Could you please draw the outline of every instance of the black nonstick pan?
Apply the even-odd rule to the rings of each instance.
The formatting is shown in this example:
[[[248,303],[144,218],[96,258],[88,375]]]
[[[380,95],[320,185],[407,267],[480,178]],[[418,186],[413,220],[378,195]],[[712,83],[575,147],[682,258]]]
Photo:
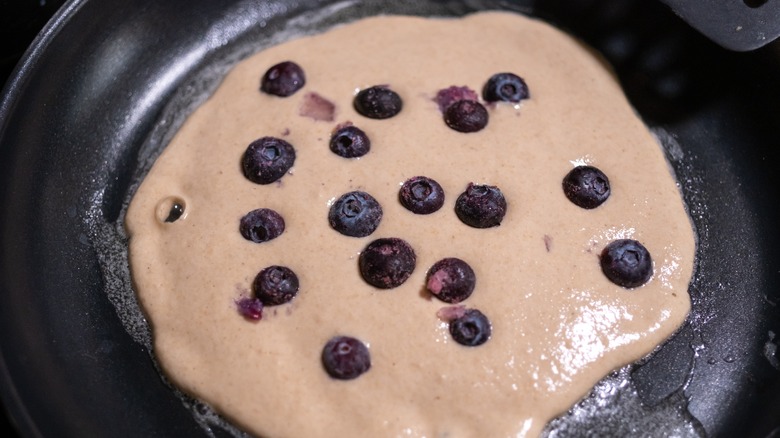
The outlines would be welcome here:
[[[549,425],[550,436],[645,436],[780,437],[780,213],[780,45],[776,42],[749,52],[730,52],[698,33],[662,3],[639,0],[413,1],[327,1],[172,0],[160,1],[79,0],[67,2],[38,37],[4,88],[0,109],[0,394],[20,435],[32,437],[165,437],[230,436],[232,430],[219,426],[202,406],[179,395],[164,383],[148,351],[148,334],[129,291],[121,237],[115,233],[124,205],[143,169],[186,115],[214,87],[227,66],[241,56],[279,40],[289,27],[308,34],[349,19],[383,12],[428,15],[458,15],[484,8],[505,8],[541,17],[576,35],[601,52],[613,66],[633,105],[662,141],[679,180],[698,235],[698,263],[691,288],[693,310],[683,328],[651,357],[607,377],[582,403]]]

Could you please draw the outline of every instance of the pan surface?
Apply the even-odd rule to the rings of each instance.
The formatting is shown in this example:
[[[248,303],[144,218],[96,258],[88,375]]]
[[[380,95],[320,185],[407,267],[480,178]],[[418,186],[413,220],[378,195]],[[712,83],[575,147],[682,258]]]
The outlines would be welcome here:
[[[185,116],[214,87],[225,68],[242,55],[295,33],[310,33],[350,19],[383,12],[457,16],[480,8],[507,8],[542,17],[575,34],[600,51],[613,66],[635,108],[661,138],[682,187],[699,239],[698,264],[691,288],[693,311],[683,329],[648,360],[624,369],[603,381],[590,398],[551,425],[552,436],[613,435],[641,436],[670,430],[693,435],[766,437],[780,435],[780,245],[778,203],[780,195],[780,46],[777,42],[750,53],[731,53],[700,36],[659,3],[642,1],[381,1],[347,2],[317,1],[180,0],[135,2],[75,0],[67,3],[43,31],[5,88],[0,106],[0,391],[5,405],[23,436],[229,436],[221,427],[203,425],[161,378],[149,354],[144,321],[134,318],[123,259],[121,235],[115,233],[124,205],[140,175]]]

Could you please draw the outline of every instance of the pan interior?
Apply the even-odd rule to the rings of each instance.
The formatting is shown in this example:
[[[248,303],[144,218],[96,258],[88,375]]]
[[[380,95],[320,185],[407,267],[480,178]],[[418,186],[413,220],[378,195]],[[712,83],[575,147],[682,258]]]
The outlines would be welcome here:
[[[0,162],[2,260],[4,305],[0,310],[4,380],[3,396],[22,432],[30,436],[99,434],[107,430],[120,431],[120,436],[206,436],[238,433],[199,404],[168,388],[150,358],[149,331],[131,292],[121,217],[135,186],[185,117],[212,91],[229,66],[251,52],[294,35],[316,32],[341,22],[381,12],[452,16],[484,8],[507,8],[541,17],[575,34],[602,53],[613,66],[635,109],[660,136],[680,183],[699,238],[698,264],[691,288],[693,311],[681,331],[646,361],[621,369],[597,385],[592,395],[552,424],[547,433],[556,436],[581,435],[583,431],[676,431],[682,435],[731,435],[766,436],[779,425],[780,381],[777,347],[780,332],[778,271],[771,268],[778,255],[777,210],[778,115],[778,44],[751,53],[729,53],[706,40],[659,4],[638,1],[442,2],[266,2],[259,6],[241,0],[217,5],[205,1],[155,2],[140,8],[108,2],[71,2],[45,32],[38,47],[9,86],[3,105]]]

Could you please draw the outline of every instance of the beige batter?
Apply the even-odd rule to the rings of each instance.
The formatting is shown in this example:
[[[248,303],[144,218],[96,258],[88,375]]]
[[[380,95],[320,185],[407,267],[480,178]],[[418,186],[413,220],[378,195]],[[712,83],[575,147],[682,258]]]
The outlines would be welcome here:
[[[689,309],[688,288],[696,245],[681,196],[658,144],[630,107],[610,71],[581,44],[548,25],[509,13],[483,13],[460,19],[372,18],[265,50],[234,67],[215,94],[192,115],[146,176],[126,213],[132,272],[138,297],[153,326],[155,353],[167,376],[187,393],[204,400],[248,432],[269,437],[517,437],[538,435],[548,420],[565,411],[611,370],[643,357],[680,327]],[[477,274],[476,290],[463,304],[481,310],[492,321],[493,335],[486,344],[471,348],[455,343],[437,313],[445,304],[424,293],[426,270],[445,256],[466,260]],[[462,134],[447,127],[432,97],[441,88],[466,85],[478,91],[492,74],[505,71],[517,73],[529,84],[531,100],[489,107],[490,124],[478,133]],[[417,268],[407,282],[394,290],[377,290],[363,281],[358,272],[357,254],[378,237],[399,237],[408,241],[417,253]],[[654,259],[654,275],[647,285],[630,291],[610,283],[600,271],[598,255],[607,243],[616,238],[636,238],[646,246]],[[235,301],[248,294],[257,271],[274,264],[290,267],[300,277],[300,293],[290,304],[266,308],[263,320],[254,323],[238,315]],[[281,182],[263,186],[247,181],[240,169],[240,158],[250,142],[265,135],[284,138],[295,147],[298,160]],[[331,201],[350,190],[365,190],[380,202],[385,212],[379,228],[367,238],[346,237],[329,228],[327,216]],[[509,209],[500,227],[479,230],[462,224],[453,212],[455,200],[471,181],[499,186],[506,197]],[[352,335],[369,345],[373,368],[353,381],[330,379],[320,363],[321,348],[333,335]],[[612,196],[603,206],[590,211],[575,206],[562,194],[561,178],[577,163],[589,163],[602,169],[611,180]],[[424,217],[405,210],[397,200],[400,183],[417,174],[437,179],[447,193],[444,208]],[[390,120],[371,120],[356,114],[351,102],[358,89],[386,83],[404,99],[404,111]],[[308,84],[285,100],[258,92],[260,77],[272,64],[292,59],[306,70]],[[260,207],[275,209],[288,224],[280,238],[259,245],[245,240],[238,231],[240,217]],[[364,130],[372,140],[371,153],[359,159],[342,159],[327,148],[332,129],[348,120]],[[298,115],[307,92],[314,92],[336,104],[332,123]],[[185,203],[185,215],[174,223],[163,223],[173,199]]]

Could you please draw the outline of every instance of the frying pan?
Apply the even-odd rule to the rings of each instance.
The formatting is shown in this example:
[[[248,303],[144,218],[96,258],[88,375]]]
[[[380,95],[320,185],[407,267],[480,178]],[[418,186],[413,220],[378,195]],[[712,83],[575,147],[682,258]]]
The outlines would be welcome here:
[[[229,429],[214,424],[204,407],[178,394],[163,381],[149,352],[145,322],[137,316],[127,275],[120,225],[122,209],[141,175],[189,111],[202,100],[234,60],[289,35],[288,28],[307,34],[350,19],[383,12],[429,15],[457,15],[484,8],[504,8],[539,16],[576,35],[601,52],[611,64],[636,110],[659,136],[679,181],[698,236],[697,264],[691,288],[693,311],[681,330],[649,358],[609,375],[583,402],[550,425],[551,436],[631,436],[684,435],[780,437],[780,241],[778,205],[780,191],[780,45],[774,43],[744,54],[728,51],[700,35],[661,3],[642,1],[553,0],[545,1],[352,1],[333,7],[334,1],[167,0],[163,1],[74,0],[66,3],[38,37],[4,89],[0,117],[0,393],[21,435],[33,437],[64,436],[166,437],[171,436],[229,436]]]

